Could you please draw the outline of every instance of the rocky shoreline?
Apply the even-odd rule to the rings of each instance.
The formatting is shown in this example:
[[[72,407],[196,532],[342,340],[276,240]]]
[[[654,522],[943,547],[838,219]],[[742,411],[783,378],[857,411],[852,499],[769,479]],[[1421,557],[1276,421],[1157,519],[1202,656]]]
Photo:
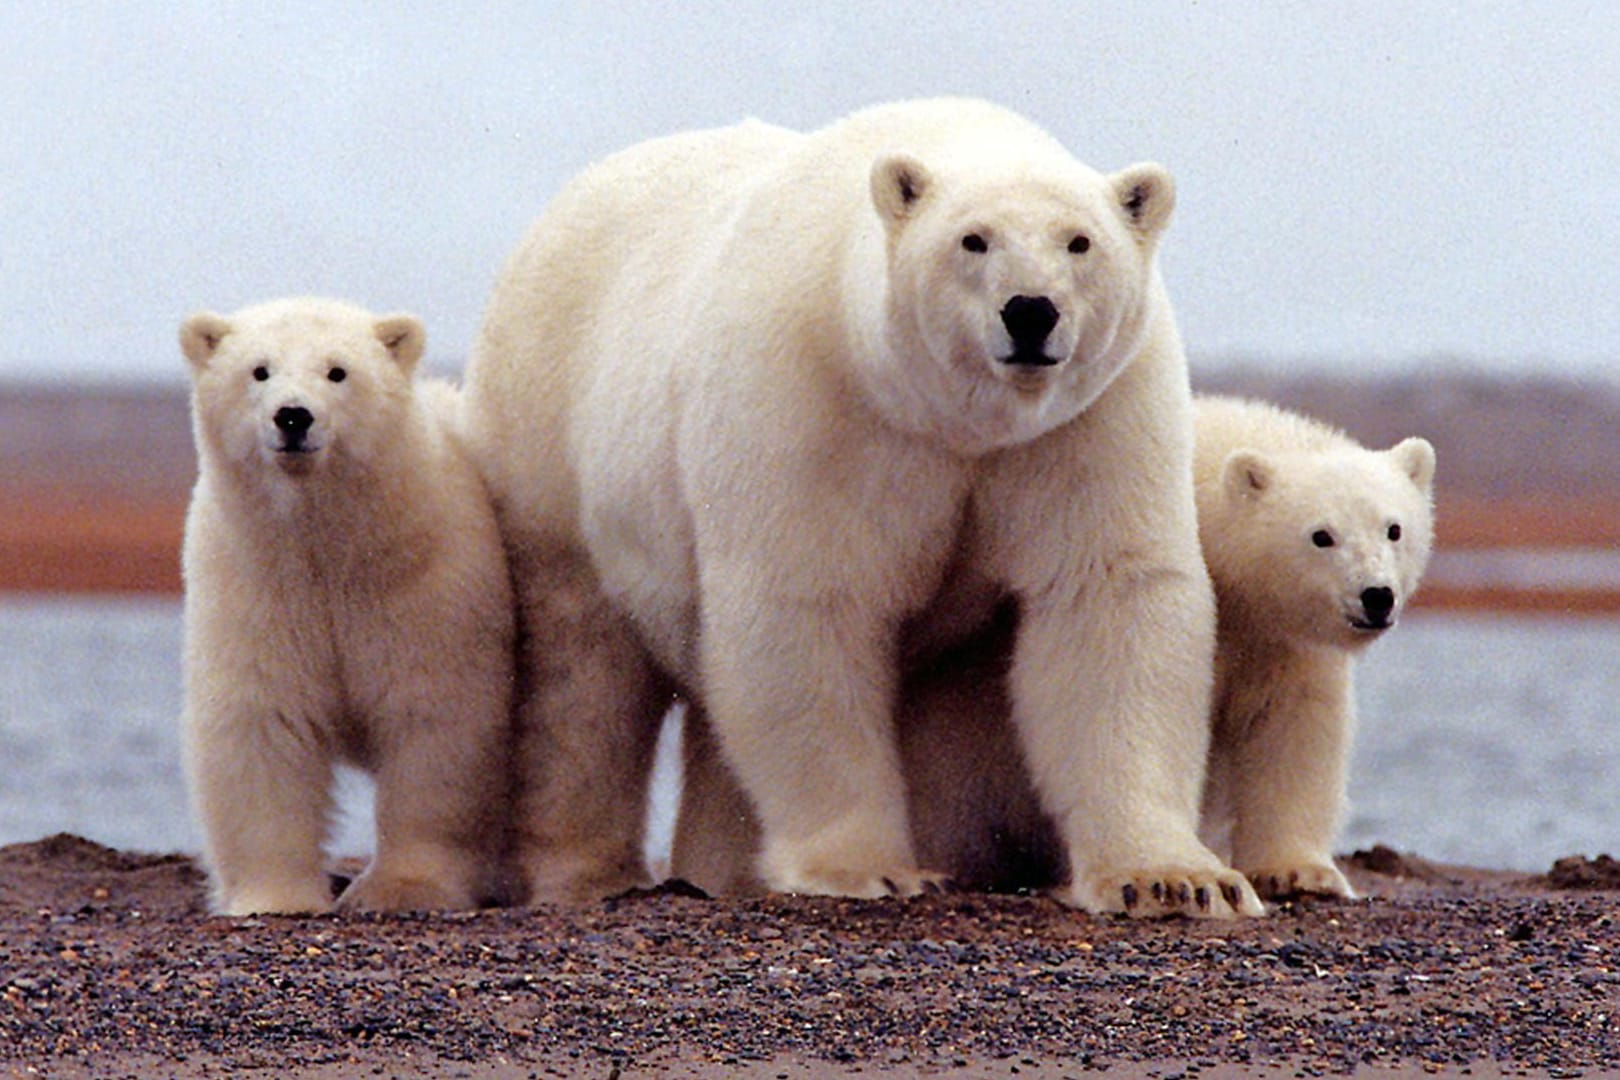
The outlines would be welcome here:
[[[223,919],[206,916],[201,874],[188,856],[127,854],[64,835],[0,849],[0,1075],[21,1076],[531,1076],[818,1077],[857,1074],[971,1077],[1333,1075],[1604,1075],[1620,1071],[1620,863],[1575,856],[1540,876],[1441,866],[1379,847],[1341,861],[1364,900],[1286,904],[1266,919],[1224,924],[1087,917],[1041,897],[957,894],[874,902],[788,897],[718,902],[673,885],[578,909],[498,910],[452,915]]]

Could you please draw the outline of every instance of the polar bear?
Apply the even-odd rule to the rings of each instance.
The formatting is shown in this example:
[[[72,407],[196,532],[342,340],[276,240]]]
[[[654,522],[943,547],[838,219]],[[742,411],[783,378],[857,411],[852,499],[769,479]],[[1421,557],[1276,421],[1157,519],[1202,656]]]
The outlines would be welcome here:
[[[1437,457],[1430,442],[1413,436],[1384,451],[1368,450],[1338,430],[1261,402],[1216,397],[1199,400],[1195,474],[1203,548],[1218,597],[1219,622],[1212,748],[1204,814],[1206,835],[1225,833],[1232,860],[1268,898],[1307,892],[1351,897],[1354,893],[1331,859],[1342,816],[1355,716],[1352,670],[1356,654],[1394,624],[1420,583],[1433,543],[1432,489]]]
[[[1086,910],[1256,915],[1261,902],[1196,836],[1214,637],[1214,598],[1196,543],[1188,372],[1155,254],[1174,202],[1171,176],[1156,164],[1098,174],[1025,119],[984,102],[944,99],[873,107],[806,135],[755,122],[645,142],[593,166],[561,191],[503,269],[467,369],[468,421],[501,518],[519,599],[523,794],[517,829],[519,863],[536,899],[601,894],[645,879],[640,850],[647,770],[658,722],[675,695],[687,699],[763,830],[756,870],[772,890],[861,896],[917,892],[933,875],[914,855],[892,711],[903,665],[981,623],[1002,595],[1016,598],[1022,615],[1010,675],[1012,710],[1038,792],[1076,869],[1065,898]],[[688,832],[677,849],[690,857],[731,837]]]
[[[370,771],[376,779],[376,855],[339,900],[340,907],[382,909],[471,907],[495,885],[502,835],[501,777],[508,750],[513,647],[510,587],[493,507],[454,426],[455,392],[448,384],[412,384],[425,333],[412,315],[382,316],[328,299],[288,299],[253,306],[228,316],[199,312],[183,322],[179,339],[192,376],[192,414],[200,470],[185,528],[184,762],[203,831],[216,911],[228,914],[325,911],[333,907],[321,850],[331,812],[334,765],[345,761]]]
[[[1196,477],[1201,541],[1219,600],[1218,637],[1209,776],[1202,815],[1204,836],[1272,900],[1300,893],[1354,895],[1331,857],[1342,813],[1355,711],[1351,680],[1353,661],[1365,646],[1393,626],[1419,584],[1432,545],[1435,454],[1427,440],[1411,437],[1384,451],[1367,450],[1336,429],[1264,403],[1202,396],[1197,401]],[[1007,610],[986,632],[914,675],[903,692],[899,723],[918,858],[947,871],[961,887],[981,889],[1044,888],[1061,884],[1067,869],[1055,830],[1037,800],[1008,721],[1007,664],[1017,615]],[[721,871],[736,873],[735,856]]]

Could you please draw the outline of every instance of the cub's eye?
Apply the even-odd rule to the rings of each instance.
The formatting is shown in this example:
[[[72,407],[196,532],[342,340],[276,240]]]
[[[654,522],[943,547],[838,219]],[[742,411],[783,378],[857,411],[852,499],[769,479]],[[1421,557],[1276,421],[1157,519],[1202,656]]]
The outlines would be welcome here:
[[[1394,542],[1398,542],[1402,536],[1402,529],[1399,523],[1393,523],[1388,527],[1387,534],[1389,541]]]
[[[985,253],[988,249],[987,243],[982,235],[975,233],[969,233],[962,238],[961,245],[964,250],[973,253]]]
[[[328,376],[329,381],[336,383],[341,383],[346,379],[347,373],[345,368],[338,365],[334,365],[329,369]]]
[[[1091,243],[1088,237],[1083,234],[1077,234],[1070,241],[1067,246],[1068,252],[1072,254],[1083,254],[1089,250]]]
[[[1329,548],[1334,546],[1335,540],[1332,534],[1324,529],[1315,531],[1312,535],[1311,539],[1314,545],[1319,548]]]
[[[262,382],[267,381],[269,377],[269,370],[267,366],[263,365],[258,365],[252,371],[252,376],[255,381]]]

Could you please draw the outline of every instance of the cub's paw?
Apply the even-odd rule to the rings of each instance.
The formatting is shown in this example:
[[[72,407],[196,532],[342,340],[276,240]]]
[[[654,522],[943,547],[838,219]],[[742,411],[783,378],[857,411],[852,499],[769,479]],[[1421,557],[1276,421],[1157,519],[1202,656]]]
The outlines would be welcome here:
[[[466,910],[478,906],[471,891],[429,878],[374,874],[368,871],[353,882],[337,900],[337,909],[341,911],[369,911],[382,912]]]
[[[1087,884],[1078,880],[1059,898],[1092,913],[1120,913],[1135,917],[1185,916],[1195,918],[1227,919],[1262,916],[1266,909],[1248,880],[1237,871],[1181,868],[1166,868],[1152,871],[1093,875]]]
[[[309,882],[272,884],[262,883],[239,887],[219,899],[214,908],[218,914],[235,917],[265,914],[296,915],[328,913],[334,907],[324,877]]]
[[[1330,862],[1312,862],[1299,865],[1282,865],[1250,870],[1246,873],[1261,898],[1269,900],[1279,900],[1306,894],[1354,899],[1356,894],[1344,875]]]

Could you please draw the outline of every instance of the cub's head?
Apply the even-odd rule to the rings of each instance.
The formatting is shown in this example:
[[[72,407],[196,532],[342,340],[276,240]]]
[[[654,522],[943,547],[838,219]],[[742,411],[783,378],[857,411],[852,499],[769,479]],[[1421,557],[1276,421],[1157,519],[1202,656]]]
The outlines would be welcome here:
[[[255,469],[267,465],[288,476],[303,477],[345,458],[368,460],[388,452],[389,437],[409,404],[413,374],[426,340],[421,323],[411,315],[378,316],[337,301],[299,299],[272,301],[225,316],[205,312],[192,315],[181,325],[180,344],[192,374],[194,424],[200,449],[237,468]]]
[[[1269,455],[1248,448],[1235,451],[1226,459],[1222,479],[1225,509],[1218,536],[1205,529],[1205,550],[1216,585],[1227,597],[1241,597],[1248,618],[1261,621],[1285,638],[1359,648],[1393,626],[1415,591],[1427,563],[1433,540],[1432,488],[1436,454],[1426,439],[1410,438],[1383,452],[1357,448]]]
[[[1144,163],[1107,177],[1057,155],[1026,159],[1010,154],[1000,161],[994,145],[979,160],[943,159],[932,164],[905,152],[879,155],[870,173],[871,197],[885,229],[888,261],[888,334],[899,354],[929,364],[944,396],[977,416],[991,445],[1008,445],[1035,437],[1066,421],[1094,400],[1134,356],[1142,342],[1155,299],[1154,251],[1175,204],[1173,182],[1163,167]]]

